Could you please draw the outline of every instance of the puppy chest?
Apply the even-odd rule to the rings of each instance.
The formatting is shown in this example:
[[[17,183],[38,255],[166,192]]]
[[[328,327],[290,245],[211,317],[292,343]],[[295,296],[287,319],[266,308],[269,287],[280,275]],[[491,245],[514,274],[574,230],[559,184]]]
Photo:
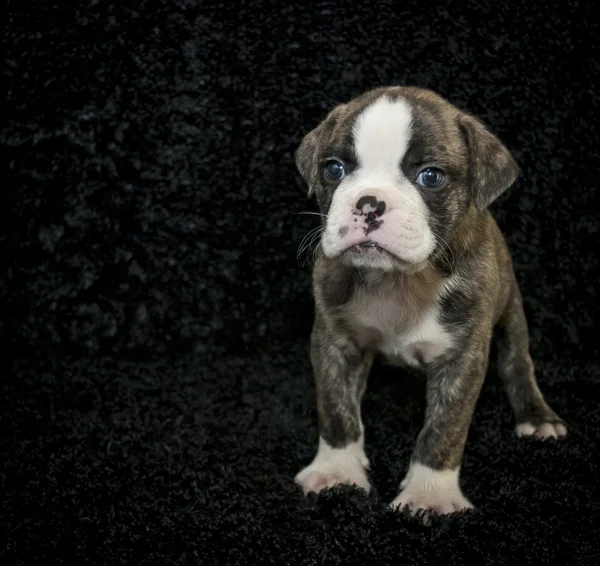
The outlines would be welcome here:
[[[373,296],[368,299],[355,302],[352,314],[353,325],[357,340],[365,346],[384,354],[392,363],[401,361],[414,367],[420,367],[429,363],[452,347],[453,343],[452,336],[439,321],[439,308],[436,302],[429,305],[412,304],[394,298]]]
[[[399,360],[413,367],[422,367],[430,363],[438,357],[444,355],[453,345],[452,337],[438,321],[435,311],[426,314],[422,320],[415,326],[398,335],[383,335],[378,350],[387,357],[389,361],[393,363]]]

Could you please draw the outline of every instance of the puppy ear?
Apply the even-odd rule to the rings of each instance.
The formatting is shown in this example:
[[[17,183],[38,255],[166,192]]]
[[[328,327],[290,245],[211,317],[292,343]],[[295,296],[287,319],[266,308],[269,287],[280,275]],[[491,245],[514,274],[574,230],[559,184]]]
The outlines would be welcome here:
[[[321,123],[304,137],[300,145],[295,153],[295,162],[298,169],[304,180],[309,186],[308,196],[311,197],[314,193],[318,184],[318,151],[319,145],[323,142],[322,138],[331,135],[344,109],[348,105],[341,104],[332,109]]]
[[[459,123],[466,141],[469,155],[469,179],[473,193],[473,202],[478,210],[484,210],[499,196],[509,188],[515,181],[519,173],[519,168],[509,151],[487,128],[479,119],[462,113]]]
[[[302,177],[309,187],[308,196],[311,197],[314,193],[317,180],[317,150],[318,142],[323,124],[322,123],[304,137],[300,145],[294,154],[296,166]]]

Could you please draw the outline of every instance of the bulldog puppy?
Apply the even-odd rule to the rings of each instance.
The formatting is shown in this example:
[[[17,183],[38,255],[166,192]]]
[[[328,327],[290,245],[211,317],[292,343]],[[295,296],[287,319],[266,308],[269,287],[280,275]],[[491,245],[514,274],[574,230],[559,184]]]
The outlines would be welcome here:
[[[446,514],[473,507],[459,487],[459,472],[468,431],[486,372],[493,331],[498,332],[498,368],[516,418],[516,434],[555,439],[567,433],[565,424],[546,402],[538,386],[528,343],[528,328],[509,250],[487,207],[517,179],[519,169],[507,148],[476,118],[463,112],[431,91],[412,87],[387,87],[373,90],[332,110],[322,123],[306,135],[296,153],[296,164],[322,212],[321,250],[313,272],[315,319],[311,339],[311,360],[315,376],[320,437],[316,457],[294,478],[306,494],[339,484],[352,484],[369,492],[361,404],[374,356],[380,354],[393,363],[408,364],[426,373],[426,416],[399,492],[391,506]]]

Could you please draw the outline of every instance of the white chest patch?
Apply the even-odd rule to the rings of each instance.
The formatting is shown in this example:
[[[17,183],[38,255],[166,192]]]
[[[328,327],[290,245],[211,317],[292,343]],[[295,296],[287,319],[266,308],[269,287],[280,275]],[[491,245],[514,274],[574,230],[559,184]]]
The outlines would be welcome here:
[[[429,363],[452,347],[453,343],[452,337],[439,322],[439,307],[435,303],[423,316],[416,325],[397,335],[384,334],[380,349],[392,362],[396,358],[400,358],[406,363],[414,367],[418,367]]]
[[[365,292],[364,296],[356,295],[352,307],[353,320],[358,327],[359,334],[375,342],[376,349],[386,356],[391,363],[405,363],[414,367],[419,367],[430,362],[450,349],[454,343],[453,337],[439,321],[440,311],[437,300],[418,316],[394,296],[374,295]]]

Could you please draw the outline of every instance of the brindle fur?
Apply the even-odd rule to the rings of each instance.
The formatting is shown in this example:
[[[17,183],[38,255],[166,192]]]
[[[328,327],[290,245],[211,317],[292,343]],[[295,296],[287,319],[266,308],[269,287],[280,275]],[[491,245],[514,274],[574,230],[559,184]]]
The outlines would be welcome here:
[[[436,469],[456,469],[460,464],[470,424],[487,368],[493,329],[498,330],[499,370],[518,423],[564,422],[549,408],[538,388],[529,349],[527,324],[507,244],[486,206],[514,182],[519,170],[507,149],[475,118],[463,113],[432,92],[416,88],[394,87],[375,90],[334,109],[318,127],[306,136],[296,154],[297,166],[316,197],[323,214],[327,214],[334,191],[320,177],[320,162],[327,151],[342,156],[352,154],[351,126],[364,107],[384,93],[391,97],[402,95],[419,108],[412,127],[424,134],[416,137],[423,146],[415,149],[443,161],[453,180],[451,198],[430,204],[439,246],[425,269],[417,273],[360,270],[320,255],[314,268],[313,279],[316,313],[311,339],[311,356],[316,382],[320,435],[333,447],[342,447],[360,438],[362,431],[360,407],[372,361],[382,341],[382,329],[398,335],[414,326],[436,300],[441,307],[441,322],[453,337],[453,347],[439,356],[434,350],[415,353],[427,377],[426,416],[413,453],[413,460]],[[369,318],[379,321],[369,326]]]

